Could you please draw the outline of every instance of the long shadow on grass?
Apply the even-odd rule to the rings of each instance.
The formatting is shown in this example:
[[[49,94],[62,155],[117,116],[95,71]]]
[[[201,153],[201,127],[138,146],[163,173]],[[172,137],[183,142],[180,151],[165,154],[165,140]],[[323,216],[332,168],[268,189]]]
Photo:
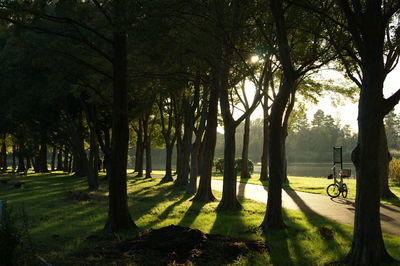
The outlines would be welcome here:
[[[190,227],[196,219],[200,213],[202,209],[206,204],[207,203],[199,202],[193,202],[192,200],[192,203],[188,210],[186,212],[184,216],[180,221],[178,225],[183,226]]]
[[[335,224],[335,223],[327,221],[325,218],[318,214],[309,207],[294,190],[285,189],[286,193],[290,196],[300,209],[305,215],[306,222],[313,226],[313,227],[318,228],[329,226],[329,227],[334,228],[334,234],[338,233],[345,239],[350,239],[350,235]],[[326,239],[322,242],[325,250],[329,251],[330,250],[336,250],[340,257],[344,256],[344,250],[337,241],[337,236],[333,235],[333,239]],[[296,240],[293,243],[294,250],[299,257],[307,252]],[[289,227],[293,226],[299,228],[299,225],[296,225],[294,221],[289,221]],[[321,235],[322,239],[325,236]]]
[[[180,199],[171,204],[167,207],[166,207],[162,213],[157,216],[157,219],[155,219],[147,224],[146,223],[146,228],[151,228],[155,225],[163,221],[164,220],[166,220],[176,207],[177,207],[189,199],[192,196],[185,193],[185,194],[182,195]],[[184,193],[184,190],[180,190],[180,192]]]
[[[170,201],[176,199],[176,195],[183,194],[184,192],[182,189],[174,187],[171,183],[170,185],[156,186],[154,183],[153,186],[144,188],[140,191],[129,193],[129,197],[136,201],[132,204],[131,208],[132,217],[135,221],[139,219],[145,215],[149,214],[153,208],[162,203],[166,201]],[[163,217],[164,220],[172,210],[176,206],[180,204],[190,197],[184,195],[165,210],[159,217]],[[155,222],[151,223],[145,227],[151,227]],[[162,218],[159,218],[158,221]]]

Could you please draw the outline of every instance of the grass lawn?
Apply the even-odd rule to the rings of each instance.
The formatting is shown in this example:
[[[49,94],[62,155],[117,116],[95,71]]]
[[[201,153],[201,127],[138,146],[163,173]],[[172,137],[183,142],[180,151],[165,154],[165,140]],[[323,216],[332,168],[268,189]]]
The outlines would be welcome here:
[[[282,265],[319,265],[338,260],[344,256],[350,247],[352,228],[299,212],[284,209],[284,218],[289,228],[284,230],[263,234],[257,229],[263,218],[266,205],[249,200],[240,199],[244,207],[243,211],[218,213],[214,211],[218,202],[206,204],[193,203],[183,190],[175,188],[171,183],[159,185],[159,179],[147,180],[140,178],[129,177],[128,185],[129,193],[129,208],[135,222],[141,231],[153,228],[158,228],[172,224],[191,227],[199,229],[206,233],[217,233],[242,238],[265,241],[270,249],[269,254],[251,254],[238,260],[237,265],[263,265],[267,264]],[[24,188],[18,189],[12,188],[10,184],[0,184],[0,199],[7,200],[14,210],[24,207],[29,218],[32,237],[37,246],[37,253],[47,260],[55,265],[81,265],[85,263],[71,255],[83,249],[95,246],[98,242],[89,236],[103,228],[107,213],[107,198],[103,197],[90,201],[81,201],[73,200],[68,197],[68,191],[83,191],[87,188],[85,180],[59,173],[54,174],[34,175],[12,178],[26,183]],[[390,254],[400,261],[400,237],[384,235],[386,246]],[[330,240],[323,239],[318,230],[322,225],[334,230],[334,237]],[[98,194],[106,196],[106,183],[102,181]],[[121,238],[131,237],[139,233],[137,231],[120,234]],[[216,196],[220,199],[221,194],[214,191]]]
[[[333,183],[332,179],[312,177],[289,176],[288,179],[289,180],[288,184],[284,184],[284,188],[299,191],[311,193],[327,195],[326,189],[329,184]],[[390,183],[390,188],[393,193],[397,196],[397,198],[391,199],[382,200],[381,202],[385,204],[392,204],[400,207],[400,187]],[[348,198],[355,199],[356,193],[356,179],[344,179],[344,181],[348,187]],[[268,182],[261,182],[259,179],[259,174],[253,174],[250,179],[242,179],[238,175],[238,182],[245,183],[268,186]],[[222,180],[223,178],[221,174],[214,174],[213,177],[215,179]]]

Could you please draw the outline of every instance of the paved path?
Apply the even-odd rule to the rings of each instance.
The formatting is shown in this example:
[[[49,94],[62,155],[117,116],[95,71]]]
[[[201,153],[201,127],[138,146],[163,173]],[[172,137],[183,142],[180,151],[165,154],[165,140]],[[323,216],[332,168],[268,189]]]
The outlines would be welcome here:
[[[355,205],[354,200],[339,198],[332,199],[328,196],[290,190],[284,190],[282,194],[282,199],[283,207],[294,210],[298,210],[302,212],[321,216],[336,222],[343,224],[354,225],[354,219]],[[400,208],[392,205],[387,205],[381,204],[381,224],[383,232],[395,235],[400,236]],[[237,187],[238,195],[253,200],[266,203],[267,201],[268,194],[264,187],[260,185],[238,183]],[[222,180],[212,180],[212,189],[219,191],[222,191]]]

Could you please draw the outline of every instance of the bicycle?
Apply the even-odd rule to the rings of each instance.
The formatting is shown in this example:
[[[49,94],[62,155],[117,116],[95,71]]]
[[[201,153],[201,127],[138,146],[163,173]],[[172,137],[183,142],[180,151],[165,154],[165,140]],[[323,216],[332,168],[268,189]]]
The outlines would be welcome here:
[[[339,173],[340,181],[337,181],[335,165],[333,168],[333,174],[329,175],[327,179],[334,179],[334,183],[329,185],[326,190],[328,195],[332,198],[335,198],[342,194],[343,198],[346,198],[348,193],[348,189],[347,184],[343,182],[343,178],[351,176],[351,170],[349,169],[341,169]]]

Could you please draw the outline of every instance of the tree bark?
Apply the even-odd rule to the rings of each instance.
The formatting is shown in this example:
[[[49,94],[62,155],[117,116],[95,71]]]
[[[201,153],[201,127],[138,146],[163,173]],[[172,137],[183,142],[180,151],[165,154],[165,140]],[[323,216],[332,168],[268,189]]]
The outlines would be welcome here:
[[[37,163],[38,164],[37,166],[40,173],[45,173],[49,172],[47,165],[47,145],[43,140],[40,146],[38,159],[39,159]]]
[[[7,153],[6,138],[6,134],[4,134],[3,140],[1,148],[1,152],[3,161],[3,163],[0,167],[1,167],[3,172],[6,172],[8,167],[7,162]]]
[[[249,145],[250,125],[250,119],[249,117],[245,119],[244,131],[243,142],[242,156],[241,169],[241,179],[247,179],[251,177],[251,176],[248,169],[248,159]]]
[[[53,146],[53,149],[51,161],[51,171],[55,171],[56,168],[55,167],[56,158],[57,154],[57,150],[55,146]]]
[[[144,121],[143,129],[144,133],[144,142],[146,153],[146,173],[145,178],[147,179],[152,178],[151,174],[152,170],[151,148],[151,134],[148,129],[149,127],[149,121],[148,116]]]
[[[15,145],[12,145],[12,172],[14,173],[16,170],[16,149]]]
[[[64,155],[64,168],[63,166],[64,171],[69,173],[70,171],[69,156],[69,151],[67,147],[68,146],[65,146]]]
[[[166,171],[165,176],[162,178],[161,183],[171,182],[173,181],[172,174],[172,158],[174,143],[171,144],[167,145],[166,146],[166,163],[165,167]]]
[[[181,155],[176,159],[180,162],[179,165],[179,172],[178,170],[178,161],[177,163],[177,178],[175,182],[176,186],[187,186],[189,178],[190,168],[190,155],[191,145],[193,133],[193,126],[190,121],[186,121],[187,117],[185,120],[184,127],[184,133],[183,138],[180,145],[180,153]]]
[[[268,89],[264,88],[264,98],[263,115],[264,113],[263,122],[263,148],[261,160],[261,166],[260,181],[267,181],[268,179],[268,162],[269,164],[268,155],[268,151],[269,131],[269,124],[268,103],[268,97],[267,90]]]
[[[143,162],[144,152],[143,133],[143,128],[142,121],[143,120],[139,119],[139,127],[137,132],[136,151],[135,158],[136,156],[135,163],[135,172],[137,172],[136,178],[137,177],[142,177],[143,175]]]
[[[198,202],[211,202],[217,200],[212,193],[211,186],[212,168],[213,164],[216,141],[217,126],[218,102],[218,91],[215,89],[211,89],[208,106],[207,123],[205,131],[204,142],[202,144],[202,148],[200,156],[201,157],[200,172],[200,181],[198,189],[193,201]]]
[[[127,36],[125,32],[113,32],[114,53],[113,72],[113,93],[112,116],[112,140],[110,162],[109,191],[109,203],[108,216],[104,230],[111,232],[118,232],[122,230],[131,229],[136,227],[131,217],[128,209],[127,190],[127,180],[126,178],[129,134],[128,119],[128,87],[127,82],[128,78],[127,69]],[[117,13],[122,12],[122,5],[120,1],[116,1],[115,8]]]
[[[64,169],[63,163],[62,158],[63,160],[63,154],[62,156],[63,151],[61,150],[63,150],[62,146],[60,146],[58,151],[57,160],[57,166],[56,170],[59,171],[63,171]]]
[[[237,210],[242,208],[236,196],[237,179],[235,165],[235,145],[236,147],[235,138],[235,126],[230,124],[225,121],[224,126],[224,141],[225,139],[224,148],[224,164],[223,185],[223,189],[222,198],[217,208],[219,210]]]

